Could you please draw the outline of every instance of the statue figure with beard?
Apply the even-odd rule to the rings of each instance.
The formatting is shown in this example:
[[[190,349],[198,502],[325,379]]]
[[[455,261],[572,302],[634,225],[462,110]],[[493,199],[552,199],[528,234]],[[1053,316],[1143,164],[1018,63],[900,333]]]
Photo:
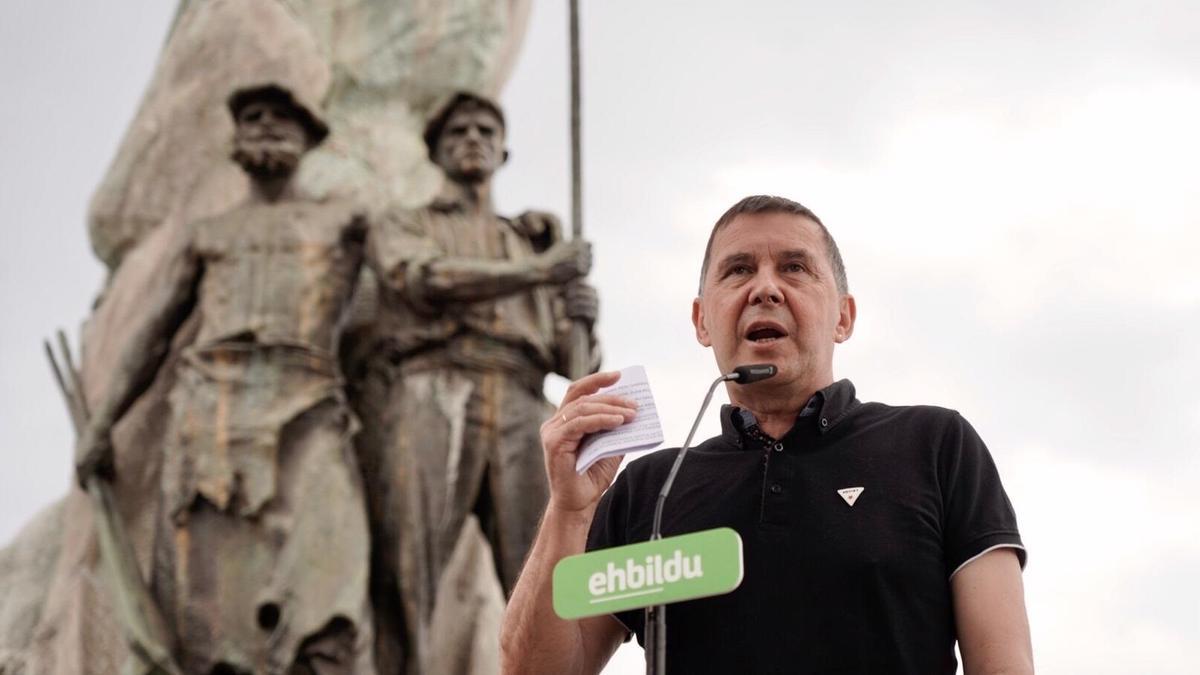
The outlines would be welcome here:
[[[173,249],[169,276],[147,294],[146,323],[135,326],[107,393],[80,437],[77,469],[81,482],[94,473],[113,474],[111,429],[151,381],[184,317],[198,311],[201,325],[194,344],[184,351],[171,395],[172,427],[164,457],[160,522],[155,547],[151,589],[176,637],[176,658],[187,674],[262,673],[372,673],[368,588],[369,536],[361,478],[350,441],[357,424],[346,403],[336,357],[339,330],[364,254],[365,218],[352,203],[306,201],[295,193],[293,177],[302,156],[329,133],[325,124],[286,87],[267,84],[235,91],[228,102],[236,127],[233,157],[251,178],[249,201],[224,214],[182,228]]]

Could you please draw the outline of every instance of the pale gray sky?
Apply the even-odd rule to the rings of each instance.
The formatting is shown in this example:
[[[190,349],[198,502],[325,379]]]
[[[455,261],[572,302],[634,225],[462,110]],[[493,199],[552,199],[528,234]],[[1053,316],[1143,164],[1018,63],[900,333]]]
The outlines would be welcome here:
[[[840,349],[834,371],[855,381],[862,399],[953,406],[976,425],[997,460],[1031,554],[1025,580],[1038,667],[1054,673],[1188,673],[1200,670],[1200,497],[1200,393],[1200,273],[1200,193],[1195,187],[1200,149],[1200,8],[1189,2],[924,2],[920,3],[636,2],[584,3],[586,228],[595,245],[607,366],[646,365],[672,445],[680,442],[715,366],[693,339],[688,315],[705,238],[719,212],[747,193],[773,192],[801,200],[821,215],[841,244],[860,311],[855,337]],[[172,3],[145,0],[119,3],[6,3],[0,10],[0,68],[8,97],[0,110],[0,211],[6,219],[0,269],[0,373],[6,385],[0,395],[0,542],[68,487],[71,436],[37,342],[58,326],[75,327],[85,315],[102,273],[89,253],[84,228],[85,207],[141,97],[169,21]],[[536,207],[568,212],[564,3],[537,3],[522,56],[506,93],[513,158],[499,181],[499,202],[507,212]],[[608,672],[640,672],[640,650],[625,646]]]

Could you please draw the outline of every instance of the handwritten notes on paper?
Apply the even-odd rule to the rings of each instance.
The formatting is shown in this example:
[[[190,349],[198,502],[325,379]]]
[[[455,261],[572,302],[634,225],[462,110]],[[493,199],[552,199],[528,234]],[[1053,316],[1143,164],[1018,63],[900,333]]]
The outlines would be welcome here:
[[[644,368],[640,366],[634,366],[620,370],[620,379],[613,385],[599,391],[603,394],[611,393],[638,401],[639,405],[635,419],[615,429],[590,435],[584,438],[578,450],[576,469],[581,474],[597,461],[606,457],[652,448],[664,442],[663,432]]]

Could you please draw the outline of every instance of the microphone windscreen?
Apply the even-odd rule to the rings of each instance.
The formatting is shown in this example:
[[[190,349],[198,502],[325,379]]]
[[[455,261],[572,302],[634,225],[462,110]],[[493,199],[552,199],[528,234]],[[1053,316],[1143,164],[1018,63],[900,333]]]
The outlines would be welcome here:
[[[733,381],[739,384],[748,384],[769,378],[773,376],[777,373],[777,369],[775,365],[771,364],[754,364],[741,366],[734,368],[732,372],[739,376]]]

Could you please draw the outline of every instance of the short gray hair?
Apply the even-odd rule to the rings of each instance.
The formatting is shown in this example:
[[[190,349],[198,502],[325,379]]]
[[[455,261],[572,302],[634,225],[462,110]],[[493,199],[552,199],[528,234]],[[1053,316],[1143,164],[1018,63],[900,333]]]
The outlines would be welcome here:
[[[767,195],[753,195],[742,199],[727,210],[717,221],[713,227],[706,245],[700,276],[700,293],[702,293],[710,261],[713,242],[718,232],[731,223],[737,216],[745,214],[764,214],[781,213],[802,216],[816,223],[821,231],[826,246],[828,261],[833,271],[836,287],[840,294],[844,295],[848,294],[848,282],[845,268],[840,251],[833,237],[820,219],[811,210],[799,203],[783,197]]]

